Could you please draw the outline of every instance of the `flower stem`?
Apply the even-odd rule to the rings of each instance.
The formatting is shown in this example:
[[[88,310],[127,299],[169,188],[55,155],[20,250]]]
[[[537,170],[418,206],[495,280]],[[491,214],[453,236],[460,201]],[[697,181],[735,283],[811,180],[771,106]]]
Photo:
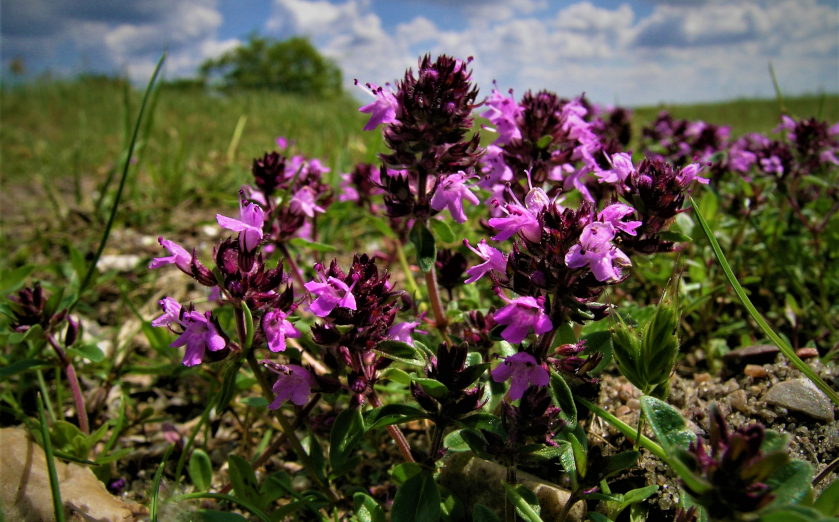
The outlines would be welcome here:
[[[78,415],[79,427],[85,435],[90,435],[87,413],[85,408],[83,396],[80,389],[78,378],[76,374],[71,360],[55,339],[52,334],[48,334],[47,339],[49,343],[53,348],[57,355],[63,368],[73,395],[76,410]]]
[[[308,455],[305,451],[293,428],[279,409],[275,411],[275,416],[292,447],[304,468],[306,469],[312,479],[332,503],[337,503],[339,499],[334,491],[325,483],[321,479],[315,470]],[[256,377],[262,391],[264,397],[269,403],[273,401],[270,384],[269,384],[252,350],[246,356],[248,364]]]
[[[640,442],[642,434],[644,422],[645,418],[643,409],[640,410],[639,417],[637,433],[633,446],[633,450],[638,450],[640,446]]]
[[[405,254],[400,242],[396,240],[392,242],[394,243],[399,261],[406,278],[406,286],[407,286],[412,298],[416,298],[419,293],[419,288],[413,276]]]
[[[275,416],[301,463],[312,479],[332,503],[338,503],[338,497],[327,484],[322,481],[311,462],[308,455],[302,446],[293,428],[279,409],[275,411]],[[245,355],[247,362],[255,376],[265,399],[270,404],[273,400],[271,386],[261,368],[251,347]],[[240,345],[245,348],[247,335],[244,318],[244,310],[239,306],[234,306],[234,313]]]
[[[305,284],[302,273],[296,264],[293,257],[289,251],[285,243],[280,243],[280,247],[290,267],[292,274],[300,288],[301,293],[302,292]]]
[[[425,277],[429,299],[435,319],[436,327],[444,340],[451,348],[452,344],[446,332],[447,326],[447,322],[438,290],[436,278],[436,270],[433,264],[428,272],[426,272]]]
[[[396,425],[390,425],[385,427],[399,448],[403,456],[407,462],[415,462],[415,461],[411,453],[410,447],[404,435]],[[383,405],[374,390],[370,395],[371,404],[375,407],[380,407]]]

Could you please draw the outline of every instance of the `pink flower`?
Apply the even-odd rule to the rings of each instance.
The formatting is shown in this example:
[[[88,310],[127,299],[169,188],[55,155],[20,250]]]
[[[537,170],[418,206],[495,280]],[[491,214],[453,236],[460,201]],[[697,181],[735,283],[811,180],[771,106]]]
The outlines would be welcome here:
[[[265,218],[264,212],[259,205],[252,203],[243,204],[244,200],[244,194],[240,190],[240,219],[238,220],[217,214],[217,222],[223,228],[239,232],[239,244],[243,251],[250,252],[254,251],[261,241],[263,237],[263,233],[262,229]]]
[[[536,358],[525,352],[521,352],[505,358],[503,363],[496,367],[491,373],[492,377],[495,382],[504,382],[512,378],[509,393],[510,400],[516,400],[521,398],[529,385],[540,386],[545,386],[549,384],[550,378],[548,371],[536,362]]]
[[[414,343],[411,334],[415,331],[423,334],[427,333],[416,329],[422,323],[419,321],[412,321],[410,322],[402,322],[392,325],[387,331],[387,338],[394,340],[404,342],[414,347]]]
[[[288,142],[287,138],[283,136],[277,136],[275,140],[276,143],[279,149],[285,149],[287,148],[289,143]]]
[[[628,205],[621,203],[616,203],[606,207],[598,215],[598,221],[605,222],[610,224],[615,228],[621,230],[628,234],[633,236],[637,235],[635,230],[642,225],[642,221],[632,221],[626,222],[620,221],[625,217],[630,214],[634,213],[635,209]]]
[[[542,230],[536,216],[528,209],[518,204],[508,204],[499,208],[507,214],[507,217],[491,218],[488,222],[490,226],[500,231],[492,239],[498,241],[505,240],[520,232],[527,239],[535,243],[540,243]]]
[[[493,144],[502,145],[508,143],[512,140],[521,138],[521,133],[516,123],[517,116],[522,112],[522,108],[518,106],[512,95],[509,98],[501,94],[497,89],[493,89],[491,96],[486,100],[486,104],[489,109],[485,112],[482,115],[495,125],[499,135]]]
[[[353,285],[348,287],[342,280],[330,276],[325,283],[315,281],[315,280],[309,282],[304,285],[307,290],[316,296],[315,301],[311,303],[310,309],[317,317],[325,317],[329,315],[335,307],[343,307],[352,310],[356,310],[356,304],[354,296],[352,294],[352,289],[358,281],[357,276],[354,276]]]
[[[501,333],[501,337],[512,344],[521,343],[532,327],[536,334],[542,334],[551,330],[553,326],[549,318],[544,312],[545,297],[534,298],[529,296],[516,298],[511,300],[507,298],[496,288],[496,292],[500,298],[509,303],[493,315],[497,324],[508,325]]]
[[[609,157],[607,154],[607,158],[613,169],[597,171],[593,174],[599,178],[600,183],[606,183],[615,184],[623,186],[626,180],[635,170],[630,155],[626,153],[617,153]]]
[[[273,352],[283,352],[286,348],[286,337],[293,338],[298,338],[302,335],[293,325],[290,321],[286,320],[289,314],[278,309],[275,309],[265,314],[262,320],[262,326],[269,348]]]
[[[471,246],[466,238],[462,243],[484,260],[484,263],[477,265],[466,270],[466,273],[471,276],[464,283],[471,283],[476,281],[485,275],[488,271],[493,270],[503,274],[506,272],[507,261],[505,256],[498,250],[490,246],[483,239],[477,244],[477,249]]]
[[[619,280],[621,276],[620,267],[631,266],[631,262],[625,254],[611,243],[615,235],[615,229],[611,223],[595,222],[585,227],[581,235],[580,243],[571,247],[565,257],[566,264],[571,268],[579,268],[589,265],[591,271],[597,280],[602,282]]]
[[[192,258],[191,254],[175,242],[159,237],[158,240],[161,245],[172,254],[168,257],[154,258],[149,266],[149,269],[155,269],[170,264],[174,264],[183,272],[192,276],[191,262]]]
[[[183,362],[185,366],[191,367],[199,364],[203,361],[205,350],[216,351],[224,349],[226,345],[225,339],[219,334],[211,320],[211,312],[207,311],[203,314],[193,311],[184,314],[182,319],[178,321],[186,330],[169,346],[174,348],[186,346]]]
[[[699,176],[698,174],[702,169],[698,163],[692,163],[682,168],[680,172],[677,176],[677,180],[682,186],[686,187],[694,181],[697,181],[702,184],[709,184],[709,179]]]
[[[174,298],[168,296],[158,302],[159,306],[163,309],[164,313],[163,315],[151,321],[151,325],[154,327],[168,327],[173,323],[179,323],[179,318],[182,307]]]
[[[467,218],[463,209],[463,201],[464,199],[473,204],[479,204],[479,199],[469,189],[464,183],[471,177],[462,171],[448,176],[439,183],[430,203],[433,210],[440,211],[448,207],[450,214],[455,221],[459,223],[464,223]]]
[[[312,373],[308,370],[302,367],[295,365],[277,365],[276,370],[271,366],[266,366],[280,376],[271,389],[276,395],[275,399],[268,407],[275,410],[280,408],[283,402],[290,400],[295,404],[301,406],[306,404],[313,388],[317,387],[317,381]]]
[[[359,112],[371,114],[371,118],[362,130],[368,131],[375,129],[378,125],[391,123],[396,120],[398,102],[393,93],[380,87],[370,82],[367,87],[376,99],[375,101],[360,108]],[[357,79],[354,84],[358,85]]]
[[[484,177],[478,184],[481,188],[489,190],[495,185],[500,183],[504,183],[513,179],[513,173],[509,166],[504,162],[503,155],[504,150],[495,145],[490,145],[486,147],[486,152],[481,160],[482,170]]]
[[[289,204],[289,209],[292,214],[303,214],[313,219],[315,212],[326,212],[323,208],[315,204],[314,191],[309,187],[307,186],[302,188],[293,195]]]

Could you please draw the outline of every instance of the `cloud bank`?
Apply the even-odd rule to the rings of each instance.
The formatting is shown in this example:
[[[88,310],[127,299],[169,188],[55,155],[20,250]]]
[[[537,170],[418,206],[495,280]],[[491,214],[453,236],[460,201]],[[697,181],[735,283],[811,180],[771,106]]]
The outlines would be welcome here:
[[[423,53],[473,56],[474,77],[486,95],[495,79],[502,90],[514,88],[519,96],[527,89],[547,88],[568,97],[584,93],[600,103],[645,104],[705,101],[738,97],[771,96],[773,92],[767,66],[771,60],[784,93],[839,92],[839,7],[816,0],[700,0],[628,0],[622,5],[603,7],[587,0],[558,3],[554,0],[388,0],[435,8],[396,24],[377,13],[377,0],[264,0],[271,3],[271,17],[254,21],[254,29],[278,38],[306,34],[324,54],[334,59],[342,69],[348,88],[354,78],[380,84],[399,78]],[[216,0],[10,0],[2,3],[2,53],[5,68],[14,56],[23,56],[29,66],[70,73],[82,68],[108,72],[126,69],[135,80],[147,79],[161,51],[168,48],[167,76],[190,76],[204,59],[217,56],[240,43],[239,39],[222,37],[225,20]],[[452,16],[441,21],[441,10]]]

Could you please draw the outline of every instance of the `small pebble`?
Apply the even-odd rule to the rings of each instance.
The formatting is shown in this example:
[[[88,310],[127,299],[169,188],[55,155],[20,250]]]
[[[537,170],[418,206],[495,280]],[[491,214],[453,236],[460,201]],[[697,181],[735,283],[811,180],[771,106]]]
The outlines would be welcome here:
[[[748,396],[744,390],[737,390],[729,395],[731,406],[742,413],[746,413],[747,409]]]
[[[699,373],[695,375],[694,376],[694,381],[698,383],[702,383],[707,382],[709,381],[711,377],[709,373],[706,373],[702,372],[704,373]]]
[[[767,376],[766,370],[762,366],[750,364],[744,368],[744,374],[755,379],[759,378],[763,378]]]
[[[640,404],[639,400],[632,398],[634,399],[630,399],[627,403],[627,406],[633,410],[639,410],[640,408]]]
[[[292,488],[297,492],[301,492],[307,490],[311,488],[311,482],[309,478],[301,475],[293,477],[291,484]]]
[[[799,358],[804,359],[816,358],[819,357],[818,349],[810,347],[806,348],[802,348],[796,351],[796,354]]]
[[[634,397],[634,392],[635,388],[630,384],[622,384],[619,388],[618,394],[621,401],[625,403]]]
[[[616,417],[621,417],[625,415],[626,415],[632,411],[629,407],[625,405],[620,405],[615,412]]]
[[[730,380],[726,382],[723,388],[724,392],[724,393],[728,394],[732,393],[740,388],[739,383],[734,379],[730,379]]]

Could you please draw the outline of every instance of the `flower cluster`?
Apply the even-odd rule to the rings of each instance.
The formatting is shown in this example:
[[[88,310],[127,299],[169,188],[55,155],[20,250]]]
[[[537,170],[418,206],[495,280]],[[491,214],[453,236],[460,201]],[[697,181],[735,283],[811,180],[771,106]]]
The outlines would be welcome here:
[[[296,155],[288,158],[276,152],[272,152],[254,160],[251,169],[256,187],[244,186],[243,190],[247,199],[264,207],[265,217],[262,226],[265,232],[265,240],[279,244],[295,237],[311,238],[314,221],[316,214],[325,212],[332,199],[328,183],[323,179],[323,175],[331,171],[317,159],[307,160],[304,156]]]
[[[662,159],[672,163],[676,166],[682,166],[695,161],[706,162],[716,153],[727,148],[730,137],[730,128],[707,123],[702,121],[676,120],[666,111],[662,111],[655,120],[642,129],[642,141],[647,157]]]
[[[382,133],[391,153],[380,156],[387,169],[387,176],[380,176],[387,212],[390,217],[410,216],[423,220],[447,208],[455,221],[464,222],[463,199],[475,204],[479,202],[465,182],[475,177],[474,168],[483,151],[479,146],[480,136],[476,132],[471,139],[465,139],[473,121],[472,113],[478,91],[471,83],[471,72],[466,69],[468,63],[442,54],[434,61],[427,55],[420,59],[416,77],[410,69],[406,72],[404,79],[396,83],[396,90],[392,92],[372,84],[367,84],[377,101],[360,109],[373,115],[364,130],[370,130],[381,124],[387,124]]]
[[[684,488],[698,503],[706,508],[710,517],[716,520],[734,519],[740,514],[754,512],[769,504],[773,499],[772,488],[766,482],[770,475],[790,459],[784,447],[765,454],[761,448],[766,437],[766,429],[760,424],[743,426],[732,432],[716,405],[712,404],[710,412],[710,437],[708,446],[700,439],[691,444],[689,453],[684,453],[690,467],[703,481],[711,486],[704,492],[695,491],[687,484],[683,484]]]

